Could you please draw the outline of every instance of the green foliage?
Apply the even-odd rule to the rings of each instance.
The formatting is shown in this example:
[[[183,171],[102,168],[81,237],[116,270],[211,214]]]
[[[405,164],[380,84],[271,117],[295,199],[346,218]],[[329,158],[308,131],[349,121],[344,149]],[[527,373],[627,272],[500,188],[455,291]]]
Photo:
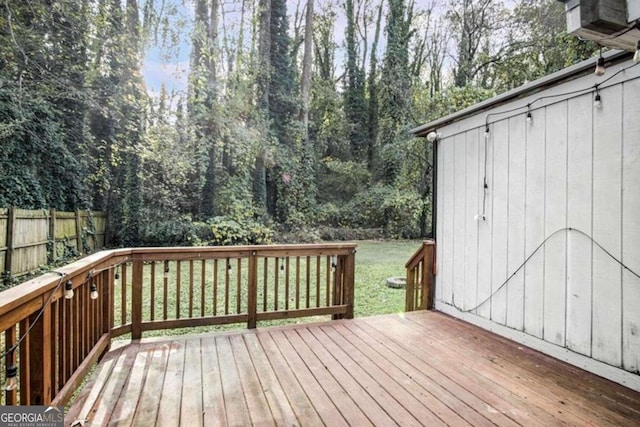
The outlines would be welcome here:
[[[356,194],[368,185],[371,179],[371,174],[364,163],[352,161],[343,161],[335,158],[327,157],[321,161],[321,169],[318,175],[318,203],[330,202],[337,202],[349,200]]]
[[[223,216],[225,217],[214,217],[209,222],[212,234],[210,244],[215,245],[252,245],[267,244],[271,243],[274,233],[270,228],[246,216],[238,217]]]
[[[139,232],[139,236],[138,246],[195,246],[204,244],[213,238],[210,226],[207,224],[199,222],[193,222],[190,217],[186,216],[176,219],[161,221],[146,221],[142,223]]]

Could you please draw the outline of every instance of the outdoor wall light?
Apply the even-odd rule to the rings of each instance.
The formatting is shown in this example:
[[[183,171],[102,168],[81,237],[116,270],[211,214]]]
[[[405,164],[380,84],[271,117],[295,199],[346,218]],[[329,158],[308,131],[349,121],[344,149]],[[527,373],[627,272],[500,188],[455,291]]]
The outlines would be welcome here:
[[[606,71],[604,58],[601,55],[597,60],[596,64],[595,73],[597,76],[601,76],[605,74]]]
[[[434,131],[427,133],[427,137],[426,137],[428,142],[434,142],[440,138],[441,136],[438,132]]]

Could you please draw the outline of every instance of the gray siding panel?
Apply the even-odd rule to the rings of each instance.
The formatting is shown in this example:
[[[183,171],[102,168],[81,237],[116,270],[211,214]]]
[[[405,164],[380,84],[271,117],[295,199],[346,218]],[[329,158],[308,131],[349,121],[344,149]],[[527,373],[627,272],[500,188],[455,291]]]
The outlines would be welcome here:
[[[476,114],[438,130],[444,136],[438,143],[438,227],[436,232],[438,264],[436,302],[461,311],[470,310],[473,317],[486,319],[529,337],[559,346],[595,361],[637,372],[640,365],[640,281],[578,231],[562,230],[570,227],[586,233],[635,271],[640,271],[640,85],[640,66],[624,72],[600,88],[602,107],[598,110],[593,104],[594,93],[561,95],[599,81],[593,76],[585,76],[512,103],[498,106],[496,112],[509,110],[541,96],[562,95],[534,104],[532,123],[526,123],[526,107],[519,112],[493,115],[489,121],[490,133],[485,138],[485,114]],[[546,242],[514,276],[515,271],[548,238]],[[483,198],[486,220],[476,218],[483,210]],[[488,190],[482,189],[486,170]]]
[[[622,261],[635,272],[640,272],[640,120],[640,79],[624,83],[623,90],[623,129],[622,200],[623,213],[622,222],[623,229],[622,244]],[[623,317],[622,332],[622,357],[623,367],[627,370],[638,373],[640,369],[640,278],[623,269],[622,284]]]
[[[621,190],[621,149],[622,85],[617,85],[602,92],[603,108],[594,110],[594,174],[593,225],[593,238],[607,249],[614,256],[620,260],[622,238],[621,229],[622,209]],[[593,304],[592,357],[596,359],[615,366],[621,366],[621,273],[621,267],[600,249],[594,248],[593,255]]]
[[[568,188],[567,221],[569,225],[590,235],[592,234],[592,161],[593,105],[592,94],[587,94],[568,101]],[[567,266],[567,348],[590,357],[591,349],[592,273],[591,269],[592,249],[591,241],[581,234],[569,233],[568,239]]]

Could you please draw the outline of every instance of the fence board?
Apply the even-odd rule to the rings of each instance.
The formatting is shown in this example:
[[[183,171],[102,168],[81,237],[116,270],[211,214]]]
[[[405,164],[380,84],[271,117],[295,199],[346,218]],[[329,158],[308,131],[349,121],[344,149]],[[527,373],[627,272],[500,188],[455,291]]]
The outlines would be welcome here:
[[[106,215],[100,212],[81,211],[77,212],[62,212],[42,210],[30,210],[14,208],[11,216],[8,208],[0,208],[0,272],[8,271],[15,277],[36,271],[41,266],[45,265],[50,261],[65,256],[65,244],[80,252],[87,252],[83,246],[83,237],[90,252],[103,248],[105,241]],[[76,218],[79,218],[81,233],[77,233]]]

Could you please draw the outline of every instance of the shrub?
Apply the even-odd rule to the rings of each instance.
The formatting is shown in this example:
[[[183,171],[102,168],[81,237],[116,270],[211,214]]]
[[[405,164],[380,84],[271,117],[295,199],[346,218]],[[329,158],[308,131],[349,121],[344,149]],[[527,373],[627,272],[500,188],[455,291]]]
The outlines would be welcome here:
[[[270,244],[274,234],[271,228],[252,219],[244,217],[240,218],[233,218],[229,216],[219,216],[211,219],[208,223],[212,234],[211,244],[215,245]]]

